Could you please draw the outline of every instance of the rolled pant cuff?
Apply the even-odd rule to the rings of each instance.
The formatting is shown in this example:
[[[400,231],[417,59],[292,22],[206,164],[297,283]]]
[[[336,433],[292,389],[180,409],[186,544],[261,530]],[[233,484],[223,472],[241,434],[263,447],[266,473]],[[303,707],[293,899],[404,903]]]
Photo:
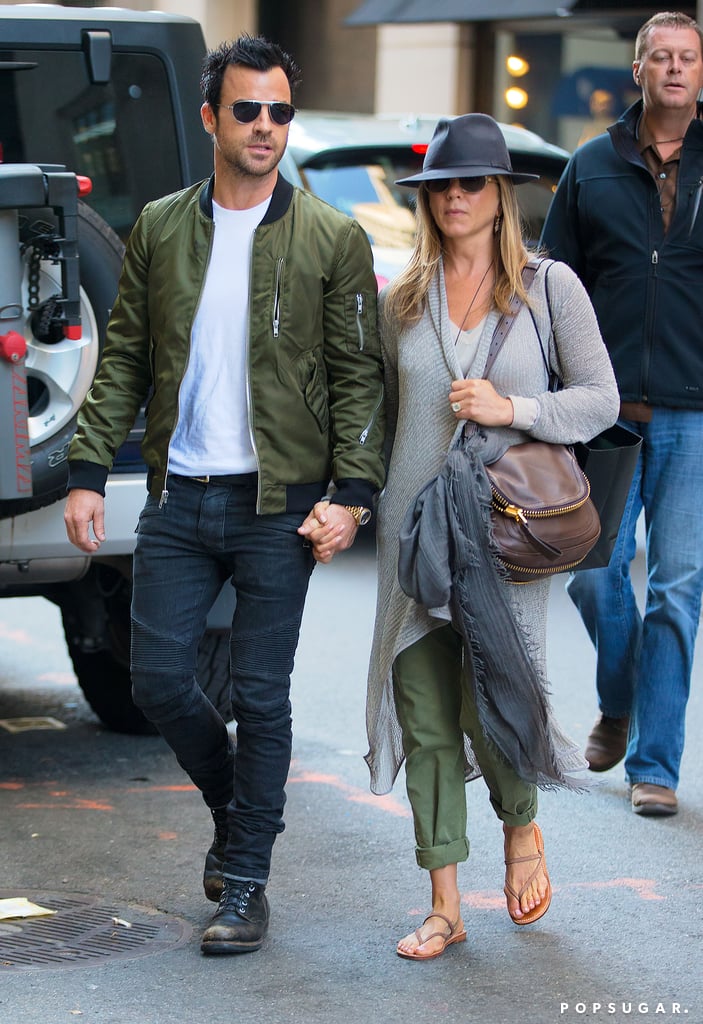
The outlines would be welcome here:
[[[469,855],[469,843],[465,837],[440,846],[425,848],[416,847],[416,859],[419,866],[427,870],[433,870],[441,868],[467,860]]]
[[[535,819],[536,815],[534,811],[531,810],[522,814],[507,814],[502,811],[498,811],[498,816],[502,823],[509,827],[519,827],[528,825]]]

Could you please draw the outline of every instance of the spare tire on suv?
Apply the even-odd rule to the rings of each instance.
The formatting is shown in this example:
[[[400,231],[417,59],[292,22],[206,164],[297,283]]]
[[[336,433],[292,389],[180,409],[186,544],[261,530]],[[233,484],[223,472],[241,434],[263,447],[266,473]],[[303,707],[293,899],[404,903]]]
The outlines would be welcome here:
[[[20,218],[20,243],[24,264],[23,305],[29,311],[26,364],[33,493],[31,497],[0,502],[0,519],[47,506],[66,495],[68,445],[75,429],[77,412],[88,392],[100,360],[107,322],[116,291],[125,246],[112,229],[86,204],[78,202],[78,247],[80,268],[82,337],[79,341],[71,341],[44,330],[44,323],[60,284],[59,267],[48,259],[40,259],[41,241],[57,233],[57,216],[49,209],[22,211]]]

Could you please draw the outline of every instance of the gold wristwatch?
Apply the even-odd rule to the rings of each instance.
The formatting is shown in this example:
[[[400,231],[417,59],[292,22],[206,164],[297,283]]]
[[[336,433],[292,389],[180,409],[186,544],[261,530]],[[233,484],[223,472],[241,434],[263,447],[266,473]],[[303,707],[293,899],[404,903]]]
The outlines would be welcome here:
[[[363,526],[369,523],[372,515],[371,511],[366,507],[357,505],[344,505],[343,507],[352,515],[358,527],[359,526]]]

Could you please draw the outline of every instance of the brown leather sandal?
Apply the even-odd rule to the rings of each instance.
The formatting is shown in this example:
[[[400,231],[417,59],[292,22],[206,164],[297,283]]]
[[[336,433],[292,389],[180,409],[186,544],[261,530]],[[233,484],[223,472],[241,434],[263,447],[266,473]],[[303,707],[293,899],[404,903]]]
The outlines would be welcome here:
[[[420,932],[421,926],[414,931],[420,945],[424,945],[435,937],[442,937],[443,945],[435,951],[430,953],[406,952],[397,948],[396,952],[400,957],[415,960],[433,959],[441,955],[449,944],[466,941],[466,930],[462,927],[461,931],[455,931],[461,920],[461,916],[453,923],[444,914],[433,912],[424,919],[423,925],[433,918],[438,918],[446,923],[449,930],[448,936],[444,931],[435,931],[423,939]]]
[[[552,890],[544,856],[544,847],[541,830],[537,824],[533,822],[534,833],[537,850],[536,854],[519,857],[504,861],[507,867],[517,863],[537,860],[537,865],[518,893],[506,880],[504,890],[505,896],[512,896],[519,904],[522,897],[527,889],[535,879],[542,869],[547,879],[547,890],[540,903],[532,910],[517,918],[508,910],[509,916],[516,925],[525,925],[533,923],[545,915],[551,902]]]

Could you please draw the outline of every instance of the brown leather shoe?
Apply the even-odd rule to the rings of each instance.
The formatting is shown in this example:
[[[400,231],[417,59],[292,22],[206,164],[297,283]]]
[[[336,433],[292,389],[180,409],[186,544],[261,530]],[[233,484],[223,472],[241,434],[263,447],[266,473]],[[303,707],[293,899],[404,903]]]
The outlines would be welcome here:
[[[668,787],[646,783],[636,783],[631,786],[631,802],[634,813],[647,816],[664,816],[677,814],[678,809],[678,803],[675,791]]]
[[[618,718],[612,718],[602,715],[595,724],[588,738],[584,756],[588,762],[590,770],[596,772],[604,772],[618,764],[624,757],[626,752],[629,723],[629,716]]]

